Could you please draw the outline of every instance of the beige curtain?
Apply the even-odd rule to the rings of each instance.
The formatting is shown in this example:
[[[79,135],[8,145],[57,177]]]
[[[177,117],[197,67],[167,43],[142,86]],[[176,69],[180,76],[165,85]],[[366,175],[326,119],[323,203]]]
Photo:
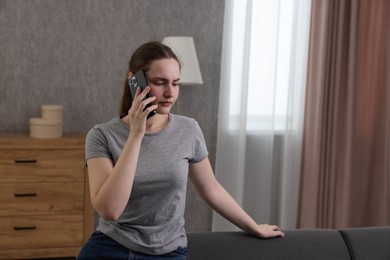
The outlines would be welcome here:
[[[313,0],[306,100],[303,145],[300,194],[297,227],[302,228],[334,228],[389,225],[389,150],[390,114],[390,0]]]

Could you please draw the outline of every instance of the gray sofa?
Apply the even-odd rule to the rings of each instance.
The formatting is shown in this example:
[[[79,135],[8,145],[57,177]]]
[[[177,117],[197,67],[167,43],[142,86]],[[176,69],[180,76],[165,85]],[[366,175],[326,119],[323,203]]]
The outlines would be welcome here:
[[[369,227],[365,228],[354,228],[337,230],[331,229],[308,229],[286,230],[284,238],[261,239],[249,235],[243,232],[200,232],[188,233],[188,248],[190,260],[258,260],[264,259],[269,260],[368,260],[390,260],[390,227]]]

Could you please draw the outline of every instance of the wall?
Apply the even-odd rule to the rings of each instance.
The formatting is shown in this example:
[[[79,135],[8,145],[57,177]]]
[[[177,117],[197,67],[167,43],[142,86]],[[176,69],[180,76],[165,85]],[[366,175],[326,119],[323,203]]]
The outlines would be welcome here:
[[[64,132],[87,132],[94,124],[104,122],[116,116],[129,57],[134,50],[142,43],[151,40],[160,40],[165,36],[193,36],[195,41],[204,82],[203,86],[182,86],[180,98],[174,110],[175,113],[196,118],[203,129],[213,166],[215,161],[216,138],[222,34],[224,7],[224,0],[147,0],[85,0],[81,1],[75,0],[0,0],[0,132],[28,132],[28,118],[40,116],[40,104],[64,104]],[[186,215],[187,231],[206,230],[211,229],[211,211],[199,198],[190,185]]]

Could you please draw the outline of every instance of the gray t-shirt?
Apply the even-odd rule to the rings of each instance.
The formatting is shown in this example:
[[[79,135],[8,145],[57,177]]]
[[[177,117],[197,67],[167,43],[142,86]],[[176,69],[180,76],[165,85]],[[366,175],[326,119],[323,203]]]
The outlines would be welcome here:
[[[130,199],[123,213],[117,221],[110,221],[100,218],[97,229],[131,250],[149,254],[163,254],[175,250],[180,246],[187,247],[187,241],[184,228],[184,214],[189,164],[202,161],[208,154],[203,135],[198,123],[193,119],[177,115],[169,114],[169,122],[166,128],[156,134],[146,134],[143,139]],[[104,124],[97,125],[90,130],[86,139],[86,160],[96,157],[105,157],[111,159],[115,166],[131,129],[117,117]]]

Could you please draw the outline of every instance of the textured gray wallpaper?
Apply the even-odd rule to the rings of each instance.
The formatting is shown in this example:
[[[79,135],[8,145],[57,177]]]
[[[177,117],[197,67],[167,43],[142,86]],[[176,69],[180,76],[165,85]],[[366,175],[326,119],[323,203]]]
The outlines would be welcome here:
[[[152,40],[161,40],[165,36],[193,36],[197,50],[204,84],[200,86],[182,86],[179,100],[173,112],[195,118],[203,129],[213,166],[215,158],[220,68],[224,6],[224,0],[82,0],[0,0],[0,132],[29,132],[28,120],[32,117],[39,117],[41,104],[64,104],[64,132],[87,132],[94,124],[107,121],[117,114],[120,99],[128,61],[131,54],[141,43]],[[187,231],[211,230],[211,211],[199,198],[190,185],[186,215]]]

